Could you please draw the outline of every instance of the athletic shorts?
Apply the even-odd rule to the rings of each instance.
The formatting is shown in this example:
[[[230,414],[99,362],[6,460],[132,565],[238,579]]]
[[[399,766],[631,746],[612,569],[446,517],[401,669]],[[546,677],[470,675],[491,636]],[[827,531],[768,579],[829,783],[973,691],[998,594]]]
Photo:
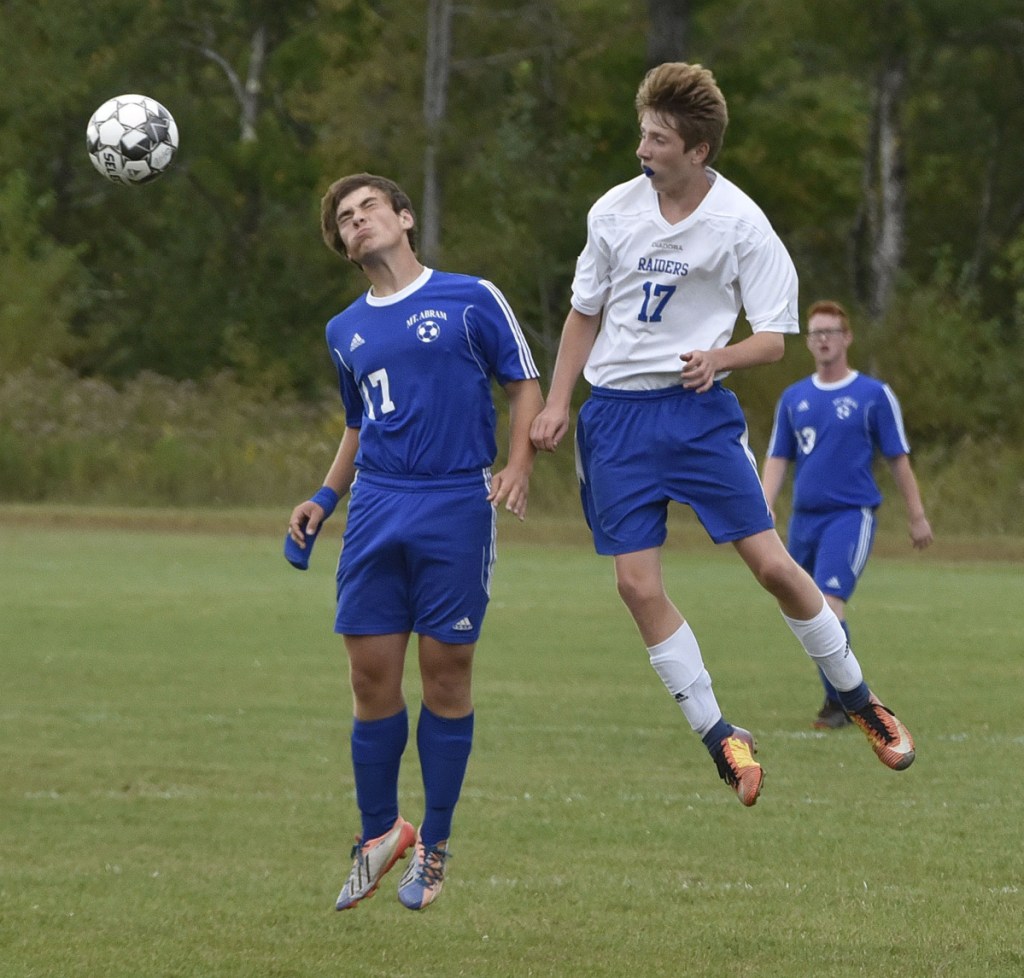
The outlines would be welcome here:
[[[877,524],[873,508],[864,507],[846,509],[825,513],[798,511],[792,514],[788,528],[787,547],[794,559],[810,574],[823,593],[836,596],[845,601],[849,600],[871,552]]]
[[[478,640],[488,602],[496,549],[496,509],[486,498],[490,490],[490,473],[422,479],[399,478],[360,471],[352,487],[342,549],[337,572],[337,608],[335,632],[352,635],[378,635],[414,632],[451,644],[471,644]]]
[[[576,433],[577,465],[583,509],[598,554],[615,555],[662,546],[667,536],[667,514],[669,500],[690,505],[713,541],[720,543],[738,540],[769,529],[774,525],[747,441],[747,424],[733,392],[717,383],[702,395],[680,387],[638,392],[595,387],[579,412]]]

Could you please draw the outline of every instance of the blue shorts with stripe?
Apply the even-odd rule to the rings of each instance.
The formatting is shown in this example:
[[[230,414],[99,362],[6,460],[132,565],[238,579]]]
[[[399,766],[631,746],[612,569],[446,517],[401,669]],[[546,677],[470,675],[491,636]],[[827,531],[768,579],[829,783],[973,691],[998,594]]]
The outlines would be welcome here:
[[[787,548],[796,561],[810,574],[823,593],[833,595],[847,601],[851,597],[872,549],[877,524],[873,508],[863,507],[824,512],[795,511],[791,516],[787,537]]]
[[[490,472],[425,478],[399,477],[361,471],[352,486],[342,552],[338,563],[335,632],[351,635],[376,635],[415,632],[453,645],[477,642],[489,600],[491,578],[496,554],[496,509],[486,498],[490,490]]]
[[[576,432],[577,464],[583,508],[598,554],[615,555],[661,546],[667,537],[668,502],[675,501],[691,507],[715,543],[738,540],[769,529],[774,525],[747,441],[747,425],[735,394],[717,382],[710,390],[699,395],[680,386],[651,391],[626,391],[595,387],[579,413]]]

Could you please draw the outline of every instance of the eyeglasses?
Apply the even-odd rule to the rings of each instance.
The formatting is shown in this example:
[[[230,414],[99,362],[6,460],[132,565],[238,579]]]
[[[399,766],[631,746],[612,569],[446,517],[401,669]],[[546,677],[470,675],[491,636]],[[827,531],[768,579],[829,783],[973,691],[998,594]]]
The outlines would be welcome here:
[[[810,331],[807,334],[808,339],[826,339],[843,334],[845,330],[841,328],[826,328]]]

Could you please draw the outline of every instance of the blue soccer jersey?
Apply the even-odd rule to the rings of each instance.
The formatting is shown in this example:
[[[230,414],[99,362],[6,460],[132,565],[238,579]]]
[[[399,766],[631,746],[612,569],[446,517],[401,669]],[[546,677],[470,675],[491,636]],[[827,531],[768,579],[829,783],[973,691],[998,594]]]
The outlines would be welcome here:
[[[889,459],[910,452],[900,407],[892,390],[885,383],[855,371],[846,379],[834,383],[823,383],[813,376],[801,380],[784,391],[777,407],[767,455],[795,461],[793,511],[825,512],[848,507],[877,507],[882,502],[882,495],[874,478],[872,466],[876,450]]]
[[[425,269],[418,279],[396,295],[379,298],[368,292],[327,323],[327,343],[337,368],[347,425],[361,429],[356,468],[380,473],[426,477],[480,471],[492,465],[496,454],[496,414],[491,391],[492,378],[502,384],[539,377],[523,333],[505,297],[491,282],[473,277]]]

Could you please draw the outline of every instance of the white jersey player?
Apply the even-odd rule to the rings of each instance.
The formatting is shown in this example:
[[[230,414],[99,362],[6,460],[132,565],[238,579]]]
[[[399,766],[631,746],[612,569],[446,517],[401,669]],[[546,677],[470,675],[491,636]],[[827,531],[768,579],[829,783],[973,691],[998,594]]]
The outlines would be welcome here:
[[[710,167],[721,146],[727,122],[726,103],[711,73],[700,65],[669,63],[649,71],[635,97],[641,131],[637,155],[644,175],[611,190],[592,208],[547,403],[530,430],[535,446],[553,452],[568,430],[572,392],[582,372],[592,387],[578,415],[576,437],[583,507],[598,553],[613,556],[619,593],[634,618],[653,666],[712,755],[721,776],[746,806],[756,803],[764,779],[752,735],[722,717],[695,635],[663,588],[660,551],[667,534],[667,507],[672,500],[691,506],[715,542],[731,542],[761,585],[775,597],[790,628],[838,691],[844,708],[867,736],[881,762],[894,769],[907,768],[915,757],[910,731],[869,691],[839,621],[808,574],[789,556],[777,533],[747,443],[746,422],[735,396],[720,381],[731,371],[778,360],[784,353],[786,333],[797,331],[797,281],[791,260],[764,215],[750,199]],[[741,307],[753,328],[752,335],[732,343],[733,330]]]
[[[760,208],[732,182],[706,166],[707,192],[689,217],[672,225],[661,213],[659,195],[649,178],[642,175],[605,193],[589,211],[587,245],[577,261],[571,306],[584,314],[602,314],[601,327],[584,370],[585,378],[591,385],[632,390],[650,390],[679,385],[681,349],[717,350],[729,344],[742,307],[754,332],[797,333],[797,277],[790,256]]]

